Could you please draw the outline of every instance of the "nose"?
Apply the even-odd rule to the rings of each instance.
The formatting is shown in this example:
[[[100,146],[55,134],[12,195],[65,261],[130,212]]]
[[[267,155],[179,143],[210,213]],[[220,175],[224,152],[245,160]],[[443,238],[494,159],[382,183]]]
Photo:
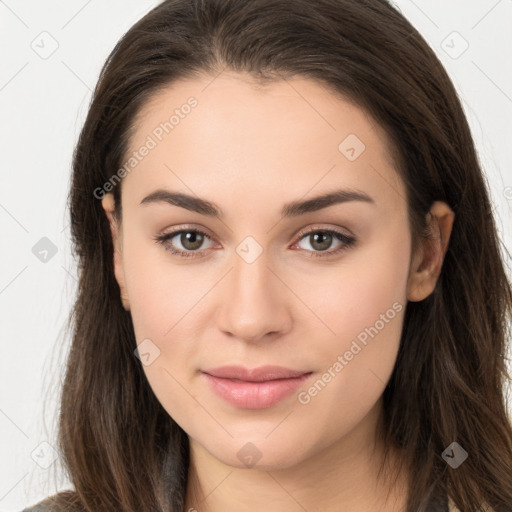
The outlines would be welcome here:
[[[270,268],[266,255],[264,251],[255,261],[248,263],[236,253],[233,258],[233,267],[222,283],[220,303],[217,315],[217,324],[220,330],[230,336],[248,342],[257,342],[283,335],[291,329],[292,319],[288,301],[292,300],[293,295],[276,275],[276,271]]]

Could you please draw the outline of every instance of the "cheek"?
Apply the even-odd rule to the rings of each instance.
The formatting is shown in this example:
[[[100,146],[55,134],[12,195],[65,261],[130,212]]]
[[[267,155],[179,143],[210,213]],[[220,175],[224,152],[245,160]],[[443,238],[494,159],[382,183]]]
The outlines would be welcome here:
[[[305,414],[314,410],[319,422],[324,421],[331,426],[331,435],[336,436],[340,428],[349,429],[358,423],[370,410],[381,396],[394,368],[401,338],[406,302],[406,288],[409,252],[407,244],[398,245],[385,242],[394,238],[383,237],[378,241],[359,251],[341,265],[337,272],[330,271],[329,287],[322,286],[322,293],[309,295],[307,304],[315,304],[318,315],[332,332],[320,326],[324,334],[316,337],[315,356],[324,364],[319,364],[319,378],[306,388],[299,401],[303,405]],[[318,290],[318,280],[311,279],[310,290],[316,290],[312,285],[316,281]]]
[[[318,299],[318,303],[323,305],[319,315],[335,334],[324,330],[325,334],[316,338],[315,354],[322,362],[317,380],[313,381],[310,386],[303,389],[299,399],[304,417],[314,414],[319,424],[328,425],[325,439],[334,439],[342,433],[346,434],[360,422],[375,405],[381,396],[394,368],[401,338],[406,302],[405,292],[408,255],[406,249],[400,254],[390,248],[381,247],[376,258],[373,251],[358,255],[357,264],[349,265],[331,280],[332,287],[328,298]]]
[[[383,356],[388,349],[392,354],[399,343],[402,327],[402,317],[407,301],[406,291],[409,257],[409,248],[407,243],[391,243],[397,240],[398,233],[389,232],[349,253],[337,265],[328,267],[318,267],[312,272],[305,272],[295,281],[294,291],[308,306],[315,316],[306,311],[304,318],[310,318],[311,328],[314,323],[317,327],[317,338],[325,340],[320,347],[316,343],[316,350],[321,350],[332,359],[333,352],[339,353],[350,349],[351,341],[357,338],[363,342],[369,339],[381,340],[372,351],[377,358]]]
[[[180,410],[189,411],[191,406],[190,397],[186,391],[191,388],[191,383],[194,377],[190,370],[199,367],[200,350],[194,341],[200,338],[198,327],[201,323],[202,306],[207,303],[202,300],[211,288],[216,279],[198,279],[198,271],[196,265],[181,265],[174,262],[164,248],[152,241],[137,240],[133,236],[133,243],[126,237],[124,265],[126,286],[130,300],[130,307],[135,336],[137,344],[144,343],[151,354],[151,364],[144,365],[143,369],[155,394],[167,410]]]
[[[160,245],[144,235],[135,235],[126,237],[124,261],[125,277],[126,286],[130,300],[130,309],[137,338],[153,336],[160,340],[172,335],[174,327],[179,321],[181,325],[186,324],[188,311],[197,303],[207,290],[207,282],[197,279],[197,270],[194,270],[194,265],[182,265],[176,264],[173,256]]]
[[[157,248],[151,247],[152,241],[135,243],[126,243],[124,264],[126,285],[130,300],[130,307],[136,342],[150,354],[147,361],[142,358],[144,372],[151,388],[158,400],[169,414],[178,412],[175,419],[180,425],[183,418],[193,417],[197,406],[189,392],[193,387],[193,376],[189,369],[197,367],[197,344],[191,343],[199,335],[195,332],[197,315],[201,305],[200,299],[207,291],[207,282],[202,285],[191,274],[193,266],[182,266],[173,264],[164,249],[155,244]]]

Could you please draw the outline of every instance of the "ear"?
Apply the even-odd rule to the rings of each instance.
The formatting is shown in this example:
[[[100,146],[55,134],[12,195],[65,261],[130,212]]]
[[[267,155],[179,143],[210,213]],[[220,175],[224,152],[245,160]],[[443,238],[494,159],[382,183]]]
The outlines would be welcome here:
[[[409,301],[421,301],[430,295],[435,288],[439,276],[441,272],[442,266],[447,249],[453,225],[455,214],[446,203],[439,201],[435,201],[426,217],[428,228],[430,235],[429,239],[422,241],[420,246],[413,257],[409,275],[407,295]]]
[[[111,230],[114,253],[114,273],[120,289],[121,298],[124,309],[128,311],[130,309],[128,296],[125,284],[125,279],[122,256],[122,236],[121,229],[114,215],[115,201],[112,193],[107,193],[102,199],[102,206],[105,212],[109,222]]]

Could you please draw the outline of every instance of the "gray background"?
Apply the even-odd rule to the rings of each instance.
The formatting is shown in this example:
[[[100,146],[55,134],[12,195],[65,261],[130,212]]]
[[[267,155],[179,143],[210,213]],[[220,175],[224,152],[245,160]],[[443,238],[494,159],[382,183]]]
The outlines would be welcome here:
[[[92,90],[104,60],[119,38],[129,27],[158,2],[146,0],[121,0],[102,2],[97,0],[49,1],[0,0],[0,48],[2,64],[0,68],[0,101],[2,116],[0,127],[1,160],[0,219],[1,230],[0,275],[0,322],[2,350],[0,361],[0,427],[3,448],[0,458],[0,510],[19,512],[23,507],[69,486],[59,467],[55,452],[54,423],[57,411],[57,391],[69,342],[62,333],[76,287],[76,267],[71,256],[66,205],[70,175],[71,154],[86,113]],[[490,187],[500,236],[508,250],[512,253],[512,62],[512,0],[401,0],[394,2],[424,36],[437,53],[455,83],[467,114]]]

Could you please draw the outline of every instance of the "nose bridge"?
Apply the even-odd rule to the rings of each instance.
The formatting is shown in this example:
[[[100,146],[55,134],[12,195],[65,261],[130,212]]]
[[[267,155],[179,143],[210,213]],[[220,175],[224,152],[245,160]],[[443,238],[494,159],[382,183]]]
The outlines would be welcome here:
[[[225,293],[220,307],[219,326],[222,330],[242,339],[251,340],[256,340],[268,333],[282,331],[288,328],[290,320],[285,301],[284,290],[278,290],[282,285],[270,270],[271,263],[267,257],[268,253],[252,237],[248,237],[237,246],[232,262],[233,267],[227,278]]]
[[[236,249],[237,255],[233,259],[233,294],[237,297],[238,301],[244,301],[248,300],[253,302],[260,299],[267,298],[266,295],[271,295],[272,287],[270,282],[272,275],[268,268],[269,263],[267,253],[255,254],[256,249],[248,244],[243,243]],[[244,249],[248,252],[244,253]],[[247,245],[249,246],[247,251]]]

